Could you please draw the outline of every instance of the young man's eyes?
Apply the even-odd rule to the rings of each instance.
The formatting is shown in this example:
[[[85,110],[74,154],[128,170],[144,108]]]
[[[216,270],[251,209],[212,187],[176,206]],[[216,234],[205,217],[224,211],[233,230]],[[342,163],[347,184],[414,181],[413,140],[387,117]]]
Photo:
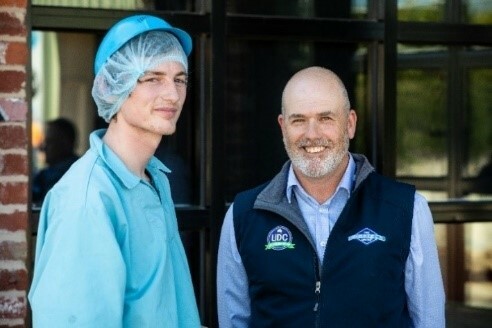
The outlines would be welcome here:
[[[140,83],[157,83],[161,82],[162,78],[162,77],[151,75],[145,75],[143,76],[137,80],[139,84]]]
[[[175,77],[174,82],[180,85],[187,86],[188,82],[187,78],[176,78]]]
[[[144,77],[146,76],[143,77],[138,79],[138,82],[141,83],[152,83],[159,82],[159,79],[156,77]]]
[[[140,83],[155,84],[160,84],[165,83],[165,77],[163,76],[152,75],[148,76],[144,76],[136,80]],[[187,86],[188,82],[187,78],[185,77],[178,77],[174,78],[174,83],[180,86]]]

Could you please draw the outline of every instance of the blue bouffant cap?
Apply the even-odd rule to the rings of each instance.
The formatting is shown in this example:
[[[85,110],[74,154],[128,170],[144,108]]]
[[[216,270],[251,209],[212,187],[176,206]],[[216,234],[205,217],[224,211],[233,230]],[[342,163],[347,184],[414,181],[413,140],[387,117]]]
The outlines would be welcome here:
[[[192,48],[192,40],[188,33],[180,29],[173,27],[163,19],[149,15],[134,15],[121,20],[111,27],[102,41],[97,52],[94,65],[95,74],[97,74],[104,63],[119,49],[130,40],[136,36],[149,31],[165,31],[175,36],[181,45],[186,56],[190,55]]]

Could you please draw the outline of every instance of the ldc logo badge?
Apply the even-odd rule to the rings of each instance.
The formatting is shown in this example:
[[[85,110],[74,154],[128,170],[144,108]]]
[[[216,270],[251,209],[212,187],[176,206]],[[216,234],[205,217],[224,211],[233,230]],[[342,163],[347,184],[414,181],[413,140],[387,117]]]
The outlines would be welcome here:
[[[267,236],[267,243],[265,246],[265,250],[273,250],[278,251],[286,249],[294,249],[295,244],[292,243],[292,235],[289,229],[283,226],[278,226],[271,230],[270,230]]]

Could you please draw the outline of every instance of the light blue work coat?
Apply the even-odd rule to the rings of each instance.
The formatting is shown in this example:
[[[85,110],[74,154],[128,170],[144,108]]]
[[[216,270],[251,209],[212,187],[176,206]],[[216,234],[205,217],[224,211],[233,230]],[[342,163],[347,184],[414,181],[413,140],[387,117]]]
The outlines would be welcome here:
[[[37,240],[34,275],[29,297],[32,308],[34,327],[102,327],[106,328],[115,327],[200,327],[198,312],[188,265],[178,231],[176,217],[167,177],[164,172],[170,171],[158,160],[152,157],[147,167],[155,187],[130,172],[123,163],[101,140],[106,130],[97,130],[90,135],[90,149],[70,169],[48,194],[41,209]]]

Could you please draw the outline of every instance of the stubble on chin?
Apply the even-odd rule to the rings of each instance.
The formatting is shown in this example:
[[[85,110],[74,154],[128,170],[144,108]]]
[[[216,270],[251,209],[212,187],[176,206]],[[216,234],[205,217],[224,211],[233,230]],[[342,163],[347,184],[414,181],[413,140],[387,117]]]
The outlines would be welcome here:
[[[339,166],[348,153],[348,147],[349,141],[348,136],[344,136],[343,145],[341,148],[335,147],[331,147],[328,153],[318,156],[320,157],[310,158],[305,155],[302,149],[295,144],[289,144],[284,137],[284,146],[293,166],[299,170],[304,175],[311,178],[319,178],[333,173]]]

